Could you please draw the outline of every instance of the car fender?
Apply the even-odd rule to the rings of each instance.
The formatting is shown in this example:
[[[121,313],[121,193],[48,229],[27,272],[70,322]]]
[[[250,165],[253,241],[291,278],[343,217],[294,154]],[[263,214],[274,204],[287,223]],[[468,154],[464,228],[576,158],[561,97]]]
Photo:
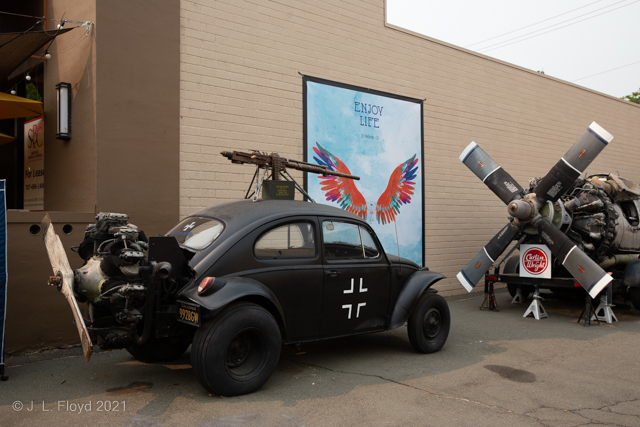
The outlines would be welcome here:
[[[389,330],[397,328],[404,324],[415,308],[421,296],[426,292],[430,292],[437,293],[436,289],[430,289],[432,285],[445,277],[441,274],[425,270],[419,270],[411,275],[398,297],[390,320]]]
[[[225,276],[218,279],[223,279],[227,283],[214,293],[202,295],[198,294],[197,287],[193,287],[182,293],[179,298],[189,300],[199,305],[209,313],[203,313],[204,318],[211,317],[216,314],[221,309],[233,302],[241,299],[248,300],[252,300],[258,303],[265,300],[271,302],[266,307],[282,326],[284,318],[281,306],[277,298],[273,292],[262,283],[253,279],[237,276]]]

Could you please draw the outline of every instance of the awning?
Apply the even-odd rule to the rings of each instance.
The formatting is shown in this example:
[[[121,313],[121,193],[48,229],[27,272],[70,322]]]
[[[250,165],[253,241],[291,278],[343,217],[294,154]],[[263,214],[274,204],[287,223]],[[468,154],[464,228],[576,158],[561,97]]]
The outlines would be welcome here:
[[[50,41],[56,36],[71,30],[72,28],[67,28],[59,31],[55,30],[47,32],[40,31],[21,33],[4,33],[0,34],[0,86],[5,84],[9,75],[26,60],[43,46]]]
[[[43,106],[42,102],[19,97],[4,93],[0,93],[0,120],[7,119],[35,116],[43,116]]]
[[[15,139],[15,137],[7,135],[0,133],[0,145],[2,145],[11,142]]]

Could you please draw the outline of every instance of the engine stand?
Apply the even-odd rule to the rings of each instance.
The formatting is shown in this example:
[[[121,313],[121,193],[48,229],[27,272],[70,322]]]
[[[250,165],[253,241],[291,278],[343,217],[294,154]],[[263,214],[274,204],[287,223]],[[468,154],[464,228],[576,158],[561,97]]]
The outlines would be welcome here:
[[[524,300],[524,298],[522,294],[521,288],[522,287],[518,286],[516,291],[516,295],[513,298],[511,302],[511,304],[523,304]]]
[[[480,307],[480,310],[487,309],[490,311],[499,311],[494,292],[494,281],[487,281],[485,278],[485,294],[483,302]]]
[[[539,296],[539,290],[536,285],[532,302],[523,316],[523,317],[527,317],[529,314],[533,314],[534,318],[538,320],[549,317],[541,302],[539,301],[545,299]]]
[[[611,307],[616,306],[612,304],[612,287],[610,282],[607,288],[606,293],[601,295],[600,302],[590,320],[606,321],[606,323],[611,324],[615,321],[619,321],[613,312]]]

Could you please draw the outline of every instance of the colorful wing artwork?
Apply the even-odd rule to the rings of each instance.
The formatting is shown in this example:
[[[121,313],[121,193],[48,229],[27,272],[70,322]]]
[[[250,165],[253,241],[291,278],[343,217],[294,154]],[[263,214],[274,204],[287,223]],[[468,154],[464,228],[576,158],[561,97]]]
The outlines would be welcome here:
[[[411,203],[411,196],[413,195],[415,183],[413,180],[416,176],[418,160],[415,155],[395,168],[390,178],[386,189],[377,201],[376,210],[376,219],[384,224],[388,222],[395,221],[395,217],[400,213],[400,205]]]
[[[411,203],[411,198],[414,193],[415,179],[418,167],[418,159],[415,154],[411,158],[397,166],[391,175],[386,189],[379,198],[375,210],[377,222],[385,224],[396,220],[396,216],[400,213],[400,205]],[[319,176],[321,188],[325,195],[327,201],[336,202],[344,209],[367,220],[367,206],[365,198],[357,188],[354,180],[331,176]],[[314,159],[318,164],[327,166],[331,170],[351,174],[346,164],[316,142],[316,147],[312,147],[315,153]]]
[[[341,208],[346,210],[359,216],[366,220],[367,216],[367,207],[365,198],[356,187],[354,180],[335,176],[318,176],[322,190],[325,192],[326,200],[339,203]],[[338,158],[325,149],[318,143],[316,143],[317,147],[312,147],[318,157],[314,156],[316,163],[327,166],[330,170],[345,173],[351,175],[351,173],[347,166]]]

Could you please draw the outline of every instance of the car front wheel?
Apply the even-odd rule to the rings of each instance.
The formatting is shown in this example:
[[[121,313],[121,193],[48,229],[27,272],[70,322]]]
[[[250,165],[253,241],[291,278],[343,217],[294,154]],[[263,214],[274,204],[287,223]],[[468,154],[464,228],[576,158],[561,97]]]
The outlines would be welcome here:
[[[277,366],[281,349],[281,336],[277,322],[269,312],[260,306],[249,303],[239,303],[231,306],[202,326],[196,333],[192,347],[191,358],[193,369],[201,385],[213,394],[223,396],[232,396],[250,393],[259,389],[269,378]]]
[[[416,351],[422,353],[431,353],[439,351],[444,345],[448,337],[450,326],[450,312],[446,301],[439,295],[431,293],[426,293],[420,299],[415,310],[408,319],[408,335],[411,344]]]

